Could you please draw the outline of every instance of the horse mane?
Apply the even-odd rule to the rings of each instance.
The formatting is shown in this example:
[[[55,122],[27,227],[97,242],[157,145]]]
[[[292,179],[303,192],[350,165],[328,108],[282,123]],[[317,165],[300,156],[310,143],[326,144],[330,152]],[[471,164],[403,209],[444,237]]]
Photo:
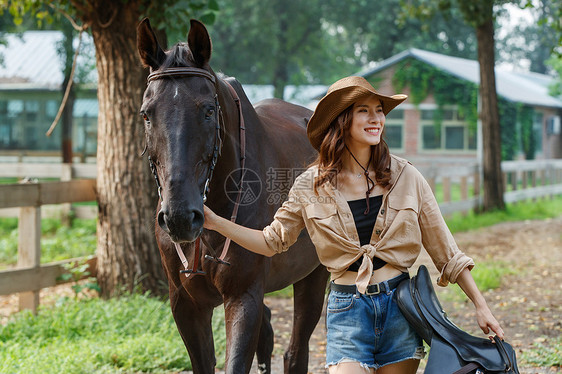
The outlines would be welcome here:
[[[166,52],[166,58],[160,67],[160,69],[172,68],[179,67],[187,67],[191,66],[194,62],[193,56],[191,51],[187,43],[183,42],[179,42]]]
[[[165,52],[166,57],[159,70],[168,68],[185,67],[189,67],[195,64],[193,56],[191,50],[186,42],[179,42],[171,48]],[[212,72],[216,74],[219,79],[226,79],[230,77],[222,72],[215,72],[211,69]],[[234,77],[234,78],[238,84],[238,82]]]

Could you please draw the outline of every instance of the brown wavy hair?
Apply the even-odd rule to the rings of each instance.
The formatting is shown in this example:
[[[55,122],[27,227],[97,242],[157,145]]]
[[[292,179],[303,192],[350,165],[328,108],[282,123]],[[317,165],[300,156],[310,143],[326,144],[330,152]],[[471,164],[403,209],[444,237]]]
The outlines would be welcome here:
[[[328,182],[334,183],[337,175],[342,170],[343,164],[343,154],[345,150],[345,137],[351,126],[353,115],[353,104],[339,114],[331,123],[322,141],[317,158],[310,166],[318,166],[319,170],[319,174],[314,183],[314,190],[317,194],[317,188]],[[371,163],[374,167],[375,171],[375,182],[381,186],[386,187],[390,185],[390,154],[388,146],[382,137],[379,144],[371,146]]]

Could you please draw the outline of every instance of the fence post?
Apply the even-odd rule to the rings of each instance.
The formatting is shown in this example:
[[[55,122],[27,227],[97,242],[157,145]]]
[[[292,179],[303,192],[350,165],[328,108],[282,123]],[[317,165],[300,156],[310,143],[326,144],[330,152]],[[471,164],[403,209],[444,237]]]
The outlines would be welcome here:
[[[72,205],[71,203],[62,203],[61,206],[61,222],[65,225],[69,227],[71,223]],[[72,173],[72,163],[65,163],[60,166],[62,167],[61,172],[61,176],[60,181],[71,181],[73,176]]]
[[[434,195],[436,192],[436,182],[435,177],[431,177],[426,179]]]
[[[443,201],[446,202],[450,202],[451,200],[451,178],[449,177],[443,177],[442,179],[443,197]]]
[[[474,194],[475,202],[474,211],[478,211],[480,208],[480,192],[481,188],[480,181],[480,170],[481,168],[480,164],[477,168],[477,169],[473,175],[473,183],[474,181],[473,190],[473,196]]]
[[[512,180],[511,178],[512,190],[515,191],[516,191],[518,186],[518,175],[517,171],[513,171],[511,174]]]
[[[40,249],[41,227],[41,207],[22,207],[20,210],[18,225],[18,232],[19,236],[18,245],[18,259],[17,266],[26,268],[31,267],[35,268],[39,271],[40,261]],[[40,288],[33,289],[27,292],[23,292],[19,294],[19,310],[30,309],[36,314],[39,303]]]
[[[463,201],[468,199],[468,177],[466,176],[461,176],[460,181],[460,186],[461,200]]]

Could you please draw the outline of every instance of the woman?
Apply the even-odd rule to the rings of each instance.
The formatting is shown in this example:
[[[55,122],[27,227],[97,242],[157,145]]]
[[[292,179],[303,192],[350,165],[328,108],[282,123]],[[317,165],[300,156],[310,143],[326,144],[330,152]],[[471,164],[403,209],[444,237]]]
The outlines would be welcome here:
[[[427,250],[440,273],[438,284],[443,286],[456,281],[475,305],[478,324],[487,335],[491,330],[503,339],[503,332],[476,286],[470,272],[475,262],[459,250],[440,213],[439,208],[428,184],[418,171],[406,161],[390,154],[382,137],[386,115],[406,99],[405,95],[386,96],[379,93],[362,77],[347,77],[334,83],[319,103],[307,126],[308,139],[319,154],[314,164],[296,179],[287,200],[278,210],[272,223],[261,231],[243,227],[218,216],[205,206],[205,228],[215,230],[253,252],[267,256],[282,252],[295,242],[301,230],[306,227],[315,246],[320,260],[331,273],[330,291],[327,308],[327,367],[330,373],[415,373],[424,353],[422,341],[401,314],[394,299],[394,289],[401,280],[408,278],[408,268],[413,265],[423,245]]]

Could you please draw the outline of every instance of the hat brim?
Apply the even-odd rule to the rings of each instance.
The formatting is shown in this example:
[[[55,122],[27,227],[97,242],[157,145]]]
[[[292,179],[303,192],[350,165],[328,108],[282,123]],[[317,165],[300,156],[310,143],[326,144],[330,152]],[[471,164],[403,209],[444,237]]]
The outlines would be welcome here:
[[[383,106],[383,112],[385,116],[393,109],[407,98],[407,95],[400,94],[391,96],[383,95],[373,90],[360,86],[348,86],[331,91],[320,100],[314,112],[307,125],[307,135],[312,146],[317,150],[319,150],[323,139],[330,125],[335,118],[346,109],[360,99],[369,96],[375,96],[380,100]]]

